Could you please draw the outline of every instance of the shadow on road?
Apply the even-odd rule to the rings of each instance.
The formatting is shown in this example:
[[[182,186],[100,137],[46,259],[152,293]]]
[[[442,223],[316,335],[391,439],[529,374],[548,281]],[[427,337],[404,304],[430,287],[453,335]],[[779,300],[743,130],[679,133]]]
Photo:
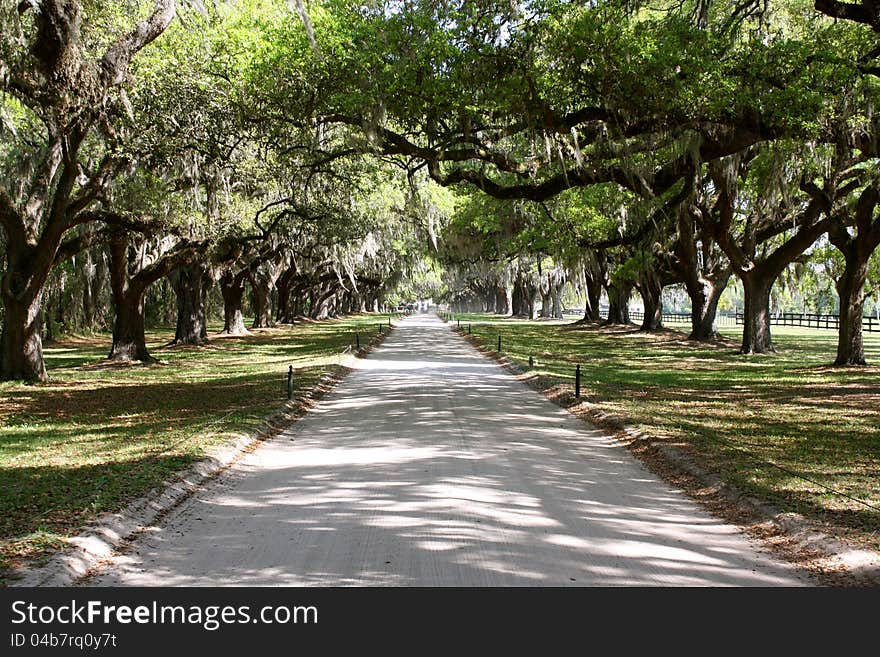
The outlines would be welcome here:
[[[734,527],[720,523],[646,470],[619,445],[548,402],[475,351],[434,317],[407,318],[368,359],[291,431],[250,455],[242,464],[151,531],[97,583],[111,585],[399,585],[404,586],[587,585],[794,585],[807,583],[791,569],[756,551]]]

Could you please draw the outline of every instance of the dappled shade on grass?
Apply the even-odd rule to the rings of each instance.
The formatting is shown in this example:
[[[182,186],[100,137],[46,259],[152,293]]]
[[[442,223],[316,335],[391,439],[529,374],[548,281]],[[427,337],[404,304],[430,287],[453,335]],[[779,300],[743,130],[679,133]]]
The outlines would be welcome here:
[[[722,329],[725,339],[709,344],[688,342],[684,334],[669,330],[651,334],[640,333],[635,327],[609,327],[515,320],[487,315],[463,315],[461,319],[490,348],[501,334],[505,354],[525,367],[531,354],[535,359],[534,373],[572,385],[576,363],[581,365],[583,399],[642,428],[648,435],[674,443],[737,487],[786,511],[796,511],[822,522],[831,522],[869,546],[880,547],[880,351],[880,338],[866,335],[866,355],[873,368],[830,368],[835,353],[836,333],[774,326],[778,355],[743,356],[737,353],[736,328]]]
[[[253,432],[268,414],[280,407],[286,397],[287,367],[294,365],[294,393],[298,398],[311,389],[354,341],[354,331],[360,331],[363,345],[376,331],[376,324],[388,316],[364,315],[338,320],[259,330],[245,337],[216,339],[203,347],[168,347],[171,331],[148,332],[148,344],[159,363],[121,365],[105,362],[110,336],[78,337],[53,344],[45,349],[50,382],[34,386],[12,383],[0,383],[0,559],[5,563],[38,555],[43,549],[63,544],[63,538],[104,511],[112,511],[157,486],[175,472],[205,455],[206,451],[238,435]]]

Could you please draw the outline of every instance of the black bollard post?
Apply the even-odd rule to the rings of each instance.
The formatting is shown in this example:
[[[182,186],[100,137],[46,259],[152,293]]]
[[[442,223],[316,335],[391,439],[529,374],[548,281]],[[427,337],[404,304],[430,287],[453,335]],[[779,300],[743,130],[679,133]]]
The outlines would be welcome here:
[[[471,333],[471,324],[468,324],[468,335],[472,334]]]
[[[530,355],[529,358],[529,367],[533,367],[534,365],[534,361],[533,356]]]
[[[356,333],[356,349],[359,350],[360,350],[360,344],[359,333]]]
[[[291,364],[289,367],[287,381],[287,399],[291,401],[293,394],[293,367]]]
[[[460,331],[461,327],[460,317],[457,321],[457,327]]]
[[[382,334],[382,331],[383,327],[381,323],[379,324],[378,325],[378,334]]]
[[[388,319],[388,323],[389,329],[392,325],[392,323],[390,315]]]
[[[500,334],[498,337],[497,348],[497,352],[500,353],[501,353],[502,349],[502,339]]]
[[[575,394],[576,398],[580,398],[581,380],[581,367],[579,363],[576,367],[575,378]]]

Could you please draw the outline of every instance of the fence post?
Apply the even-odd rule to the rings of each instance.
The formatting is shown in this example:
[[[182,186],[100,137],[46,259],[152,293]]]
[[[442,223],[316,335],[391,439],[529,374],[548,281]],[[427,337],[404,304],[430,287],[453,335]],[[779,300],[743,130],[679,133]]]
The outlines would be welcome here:
[[[381,323],[379,324],[378,325],[378,334],[382,334],[383,327]]]
[[[359,350],[360,350],[360,343],[359,334],[360,333],[356,332],[356,349]]]
[[[576,364],[575,381],[575,397],[580,399],[581,393],[580,395],[581,389],[581,368],[580,364]]]
[[[461,328],[461,325],[460,318],[458,318],[457,323],[457,327],[460,331]]]
[[[289,367],[287,379],[287,399],[292,401],[293,391],[293,367],[291,364]]]
[[[471,324],[468,324],[468,335],[472,334],[471,333]]]
[[[390,315],[388,319],[388,323],[389,329],[392,325],[392,323]]]
[[[534,360],[532,355],[530,355],[529,358],[529,367],[534,367]]]
[[[502,348],[502,340],[501,335],[498,336],[497,345],[497,352],[501,354]]]

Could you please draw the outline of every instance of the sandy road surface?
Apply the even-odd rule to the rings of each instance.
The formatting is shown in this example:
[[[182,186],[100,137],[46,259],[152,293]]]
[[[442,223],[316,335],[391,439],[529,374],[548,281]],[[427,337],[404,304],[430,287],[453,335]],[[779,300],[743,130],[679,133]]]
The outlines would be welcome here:
[[[773,559],[733,527],[719,521],[645,469],[614,441],[546,400],[470,347],[434,316],[409,317],[306,417],[285,433],[254,451],[144,534],[91,581],[93,585],[371,585],[409,586],[614,585],[804,585],[810,582],[792,568]]]

